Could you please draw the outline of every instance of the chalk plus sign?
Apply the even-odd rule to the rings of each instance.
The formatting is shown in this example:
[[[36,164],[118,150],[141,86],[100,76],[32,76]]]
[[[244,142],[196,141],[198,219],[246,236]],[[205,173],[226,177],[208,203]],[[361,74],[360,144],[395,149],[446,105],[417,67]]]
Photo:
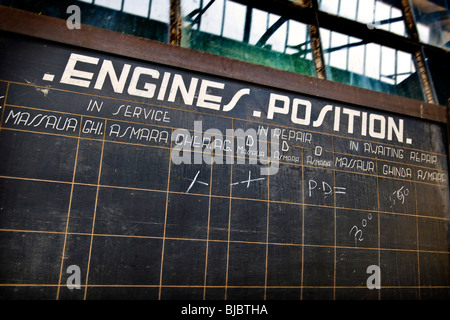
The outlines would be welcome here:
[[[236,185],[241,183],[242,184],[246,183],[247,184],[247,188],[249,188],[250,182],[263,180],[266,178],[261,178],[251,179],[251,173],[249,170],[248,176],[248,180],[246,180],[238,182],[233,183],[230,185]]]
[[[198,183],[208,186],[208,183],[200,181],[197,181],[197,178],[200,172],[201,171],[198,171],[194,178],[195,179],[186,179],[192,181],[187,190],[186,193],[189,193],[190,190],[194,184],[194,183]]]

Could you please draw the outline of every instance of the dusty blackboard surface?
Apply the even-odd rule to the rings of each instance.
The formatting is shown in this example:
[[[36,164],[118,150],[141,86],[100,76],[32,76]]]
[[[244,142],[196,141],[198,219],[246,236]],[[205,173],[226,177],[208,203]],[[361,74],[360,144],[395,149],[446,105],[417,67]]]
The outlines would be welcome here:
[[[450,299],[450,226],[446,128],[440,124],[290,92],[57,44],[2,32],[0,43],[0,297],[4,299],[285,299]]]

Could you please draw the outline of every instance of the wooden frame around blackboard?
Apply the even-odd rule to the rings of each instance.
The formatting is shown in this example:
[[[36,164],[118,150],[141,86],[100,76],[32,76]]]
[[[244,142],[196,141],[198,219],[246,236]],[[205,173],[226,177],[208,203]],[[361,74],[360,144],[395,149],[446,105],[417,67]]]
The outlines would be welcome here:
[[[0,6],[0,30],[7,32],[10,36],[19,38],[23,35],[46,41],[45,45],[64,44],[94,50],[112,55],[131,58],[174,67],[188,71],[193,71],[263,86],[270,88],[284,90],[322,99],[332,100],[339,103],[385,111],[438,123],[447,126],[447,136],[450,136],[450,100],[448,107],[372,91],[320,79],[243,62],[141,38],[83,25],[80,30],[68,30],[64,19],[58,19]],[[98,200],[101,176],[99,172],[96,184],[92,184],[88,187],[97,188],[96,201]],[[418,238],[419,215],[416,214],[413,231]],[[166,193],[166,206],[168,208],[170,176],[168,173]],[[336,227],[336,210],[348,207],[346,206],[337,207],[334,201],[334,206],[328,205],[334,209],[334,222]],[[91,232],[82,234],[91,238],[90,253],[92,248],[92,239],[94,235],[94,227]],[[417,241],[417,247],[409,247],[408,251],[422,251]],[[15,57],[6,61],[13,61],[20,66],[21,60]],[[105,137],[103,139],[100,158],[103,159]],[[336,230],[334,244],[334,261],[336,261]],[[159,297],[161,297],[162,277],[161,271],[159,290]],[[302,174],[311,178],[313,175],[303,169]],[[381,251],[380,241],[372,248]],[[378,187],[378,182],[372,176],[372,185]],[[17,106],[7,106],[12,108],[24,106],[18,102]],[[230,207],[233,194],[230,187]],[[378,264],[381,264],[380,252],[378,254]],[[75,173],[72,179],[72,185],[75,185]],[[440,135],[445,140],[445,130]],[[437,253],[447,253],[445,248]],[[63,270],[63,262],[61,262],[60,275]],[[246,238],[240,238],[240,242],[245,242]],[[106,181],[106,185],[112,186],[113,184]],[[371,208],[380,207],[375,203]],[[333,290],[337,287],[334,279]],[[365,207],[363,212],[371,211]],[[380,222],[378,222],[378,233],[380,229]],[[424,131],[417,130],[419,135]],[[266,211],[269,218],[268,205]],[[69,233],[66,228],[65,237]],[[260,242],[259,238],[252,242]],[[268,249],[269,240],[265,245]],[[309,205],[303,201],[303,206]],[[62,284],[60,276],[59,287]],[[335,172],[332,179],[336,179]],[[269,203],[269,194],[266,199]],[[15,54],[12,50],[10,56]],[[45,57],[52,56],[48,53]],[[362,209],[351,207],[355,210]],[[175,235],[181,239],[181,235]],[[348,249],[344,243],[344,249]],[[84,296],[86,300],[86,290]]]

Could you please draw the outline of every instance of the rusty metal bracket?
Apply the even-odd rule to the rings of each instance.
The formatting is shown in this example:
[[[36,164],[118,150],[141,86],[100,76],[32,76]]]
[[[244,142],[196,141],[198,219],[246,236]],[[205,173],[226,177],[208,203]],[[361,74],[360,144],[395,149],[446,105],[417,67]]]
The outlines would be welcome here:
[[[316,70],[316,74],[319,79],[327,79],[325,65],[323,54],[322,46],[320,38],[319,25],[319,21],[317,13],[318,8],[318,4],[317,0],[311,0],[309,3],[310,8],[313,9],[314,19],[314,23],[309,24],[310,35],[311,39],[311,44],[313,53],[313,57]]]
[[[437,103],[436,94],[431,83],[431,78],[425,61],[423,49],[421,48],[414,53],[416,67],[417,67],[427,102],[432,103]],[[419,38],[411,7],[409,0],[402,0],[403,16],[404,14],[406,27],[409,37],[413,40],[419,43]]]
[[[170,44],[177,46],[180,46],[181,42],[182,33],[181,32],[181,25],[182,21],[181,16],[181,7],[180,0],[171,0],[170,5]]]

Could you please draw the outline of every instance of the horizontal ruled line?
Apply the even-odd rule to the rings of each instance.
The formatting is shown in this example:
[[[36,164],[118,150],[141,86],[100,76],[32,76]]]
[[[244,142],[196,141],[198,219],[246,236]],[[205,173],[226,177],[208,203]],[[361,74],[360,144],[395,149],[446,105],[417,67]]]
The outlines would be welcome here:
[[[224,288],[241,289],[300,289],[334,289],[332,288],[341,289],[367,289],[367,286],[353,286],[349,285],[333,286],[319,286],[297,285],[288,286],[276,285],[269,285],[265,286],[263,285],[257,286],[241,285],[243,286],[235,285],[190,285],[148,284],[88,284],[90,285],[80,284],[81,288],[124,288],[157,288],[161,287],[166,288],[203,288],[220,289]],[[379,289],[450,289],[450,286],[443,286],[423,285],[417,286],[413,285],[395,286],[385,286],[381,285]],[[66,287],[68,284],[29,284],[20,283],[16,284],[12,283],[7,283],[1,284],[0,282],[0,287]]]
[[[222,240],[217,239],[187,238],[178,238],[180,237],[134,235],[108,234],[94,233],[93,236],[98,237],[127,238],[145,239],[164,240],[183,241],[206,242],[226,243],[247,244],[260,245],[264,246],[267,245],[280,246],[303,247],[329,248],[332,249],[345,249],[377,251],[379,250],[384,251],[406,252],[419,253],[448,254],[450,254],[450,251],[429,250],[417,249],[388,248],[368,247],[357,247],[334,245],[305,244],[297,243],[264,242],[247,241],[226,239]],[[0,232],[32,233],[51,234],[55,234],[66,235],[65,231],[28,230],[16,229],[0,229]],[[71,235],[86,236],[90,237],[92,233],[72,232],[67,232],[67,235]]]
[[[171,126],[165,126],[157,124],[133,121],[114,118],[108,118],[91,115],[78,114],[74,113],[54,110],[50,110],[39,108],[18,105],[8,104],[6,106],[17,108],[28,109],[38,111],[52,112],[60,114],[69,115],[87,118],[95,118],[103,121],[110,120],[129,124],[145,126],[150,126],[167,129],[167,130],[178,129],[183,129],[204,134],[207,131],[196,131],[192,129],[188,129]],[[381,158],[371,157],[368,155],[362,155],[330,150],[323,150],[326,152],[361,158],[374,160],[375,161],[384,161],[398,164],[411,166],[445,172],[447,170],[429,166],[423,166],[409,162],[402,162],[394,160]],[[17,128],[3,126],[1,129],[8,130],[14,130],[35,133],[39,133],[51,135],[85,139],[102,140],[101,138],[96,139],[94,138],[58,133],[46,132],[35,130],[28,130]],[[418,149],[408,148],[407,147],[391,145],[380,142],[383,145],[395,147],[399,147],[416,151],[432,153],[446,158],[446,154],[436,153],[431,151]],[[313,149],[309,146],[302,146],[290,145],[294,148],[305,149]],[[138,143],[138,145],[148,146],[152,147],[157,145],[141,144]],[[279,161],[282,163],[294,165],[298,165],[299,164]],[[352,138],[336,136],[337,137],[345,139],[358,140]],[[343,170],[346,172],[351,172],[365,174],[362,172]],[[363,141],[372,143],[373,141],[360,140]],[[120,142],[116,140],[106,140],[109,141]],[[310,166],[313,167],[322,168],[319,166]],[[270,141],[266,141],[270,144],[273,143]],[[316,132],[312,132],[318,134],[323,134]],[[259,139],[256,141],[265,141]],[[198,151],[192,150],[193,153]],[[121,142],[125,144],[129,142]],[[289,129],[295,129],[294,127]],[[131,141],[130,144],[134,144]],[[236,157],[240,157],[235,155],[234,155]]]
[[[367,173],[326,167],[316,166],[278,161],[279,164],[301,167],[318,169],[323,170],[328,170],[345,173],[352,174],[362,175],[374,177],[378,177],[387,179],[391,179],[399,181],[403,181],[447,188],[449,188],[448,184],[444,184],[434,183],[411,179],[381,175],[374,173]],[[74,139],[88,140],[101,141],[100,139],[96,139],[87,137],[81,137],[73,135],[67,135],[44,132],[20,129],[16,128],[9,128],[2,127],[1,130],[5,130],[23,132],[35,134],[51,135],[56,136]],[[171,150],[171,148],[166,146],[144,144],[112,140],[105,140],[105,143],[112,143],[143,147],[156,148],[168,150]],[[236,159],[247,159],[247,157],[236,155],[222,155],[226,158],[230,156]],[[415,165],[411,165],[425,169],[431,169],[437,171],[442,171],[446,173],[446,171],[439,169],[426,167],[422,167]],[[191,150],[192,153],[207,153],[209,152]],[[393,161],[374,159],[374,161],[391,162]],[[399,164],[406,165],[410,164],[406,164],[401,163]],[[227,163],[222,165],[228,165]]]
[[[439,220],[450,221],[450,218],[425,215],[420,215],[413,213],[409,213],[395,212],[367,209],[343,207],[310,203],[292,202],[286,201],[255,198],[249,198],[212,194],[188,193],[177,191],[161,189],[151,189],[128,186],[130,187],[122,186],[99,184],[99,187],[105,188],[122,189],[149,192],[153,192],[175,194],[180,194],[192,196],[210,197],[237,200],[243,200],[261,202],[265,202],[283,204],[302,206],[307,206],[329,208],[335,208],[339,210],[346,210],[388,214],[409,216],[414,217],[434,219]],[[60,184],[87,186],[97,187],[97,184],[93,184],[77,182],[31,178],[10,176],[0,175],[0,179],[5,179],[29,181],[49,183],[62,183]]]

